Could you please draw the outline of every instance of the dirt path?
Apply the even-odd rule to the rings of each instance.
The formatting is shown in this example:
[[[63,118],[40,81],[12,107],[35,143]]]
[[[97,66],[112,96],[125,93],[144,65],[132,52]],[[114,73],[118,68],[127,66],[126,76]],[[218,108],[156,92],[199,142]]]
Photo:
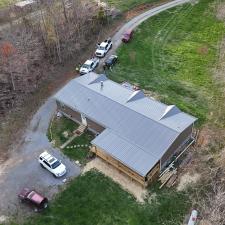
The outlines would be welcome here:
[[[63,184],[62,179],[56,179],[46,171],[41,169],[37,161],[37,157],[43,149],[47,149],[64,162],[68,169],[67,178],[76,177],[80,172],[80,168],[63,155],[56,149],[52,148],[46,136],[47,129],[52,116],[55,113],[56,107],[54,100],[50,97],[40,108],[33,117],[24,135],[20,144],[11,156],[10,159],[0,165],[0,191],[1,195],[0,208],[0,218],[4,218],[4,216],[10,216],[10,214],[19,214],[23,215],[27,212],[27,208],[24,209],[20,204],[18,208],[17,194],[20,189],[26,186],[30,187],[34,187],[38,190],[46,194],[47,197],[51,198],[53,194],[57,192],[59,185]],[[115,51],[121,43],[121,35],[128,29],[133,29],[149,18],[163,11],[181,4],[188,2],[188,0],[176,0],[152,9],[134,18],[119,29],[112,38],[114,45],[111,53],[115,52]]]

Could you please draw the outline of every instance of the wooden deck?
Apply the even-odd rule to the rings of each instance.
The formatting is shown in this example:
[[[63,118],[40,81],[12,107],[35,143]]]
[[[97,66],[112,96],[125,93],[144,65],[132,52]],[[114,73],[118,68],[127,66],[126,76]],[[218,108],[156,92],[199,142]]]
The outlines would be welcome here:
[[[112,165],[120,171],[121,171],[127,175],[133,180],[137,181],[139,183],[144,187],[146,187],[153,181],[157,179],[160,171],[160,164],[158,163],[150,170],[146,177],[144,177],[140,175],[136,172],[134,171],[130,168],[123,164],[119,161],[113,158],[113,157],[106,153],[102,149],[95,147],[97,146],[92,146],[91,151],[104,160],[108,163]]]

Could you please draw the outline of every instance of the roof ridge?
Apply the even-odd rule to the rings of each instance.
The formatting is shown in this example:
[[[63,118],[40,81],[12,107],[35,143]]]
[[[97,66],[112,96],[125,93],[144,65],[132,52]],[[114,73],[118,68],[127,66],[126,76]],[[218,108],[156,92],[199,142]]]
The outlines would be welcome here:
[[[142,116],[143,117],[147,118],[149,120],[153,121],[153,122],[158,124],[162,126],[163,127],[167,128],[177,133],[181,133],[175,129],[174,129],[170,127],[165,124],[164,124],[159,121],[153,120],[155,119],[150,118],[143,114],[125,105],[123,106],[126,107],[133,111],[134,112]],[[120,103],[116,101],[115,101],[111,98],[109,98],[109,97],[102,94],[101,93],[91,89],[87,87],[81,83],[80,82],[76,82],[76,79],[74,79],[74,81],[83,87],[92,91],[93,91],[99,95],[103,96],[103,97],[111,100],[116,103],[120,105],[124,105]],[[113,81],[111,82],[113,82],[121,86],[123,86]],[[111,81],[109,78],[108,81]],[[147,98],[146,95],[145,98]]]

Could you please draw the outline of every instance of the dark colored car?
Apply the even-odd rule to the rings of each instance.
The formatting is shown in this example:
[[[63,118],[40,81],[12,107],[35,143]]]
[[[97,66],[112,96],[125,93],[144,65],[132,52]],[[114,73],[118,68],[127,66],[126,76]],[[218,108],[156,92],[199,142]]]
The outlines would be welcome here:
[[[47,208],[48,204],[48,199],[35,191],[36,190],[31,190],[27,188],[24,188],[18,195],[19,198],[21,202],[24,202],[29,204],[33,207],[36,212],[40,211],[46,208]]]
[[[112,55],[105,61],[104,66],[105,70],[107,67],[108,69],[114,65],[115,65],[118,60],[118,56],[114,55]]]
[[[133,35],[133,30],[127,30],[123,35],[122,37],[122,41],[125,43],[129,42]]]

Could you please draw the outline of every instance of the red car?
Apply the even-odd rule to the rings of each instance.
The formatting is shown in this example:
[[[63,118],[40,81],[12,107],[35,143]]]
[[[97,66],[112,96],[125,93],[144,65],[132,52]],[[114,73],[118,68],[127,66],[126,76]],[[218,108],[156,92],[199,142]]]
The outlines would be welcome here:
[[[127,30],[123,35],[122,37],[122,41],[125,43],[129,42],[133,35],[133,30]]]
[[[29,204],[34,207],[34,211],[36,211],[37,212],[42,210],[43,209],[47,208],[48,204],[48,199],[44,197],[40,194],[35,191],[36,190],[31,190],[27,188],[24,188],[18,195],[18,196],[21,201],[21,202],[25,202]]]

